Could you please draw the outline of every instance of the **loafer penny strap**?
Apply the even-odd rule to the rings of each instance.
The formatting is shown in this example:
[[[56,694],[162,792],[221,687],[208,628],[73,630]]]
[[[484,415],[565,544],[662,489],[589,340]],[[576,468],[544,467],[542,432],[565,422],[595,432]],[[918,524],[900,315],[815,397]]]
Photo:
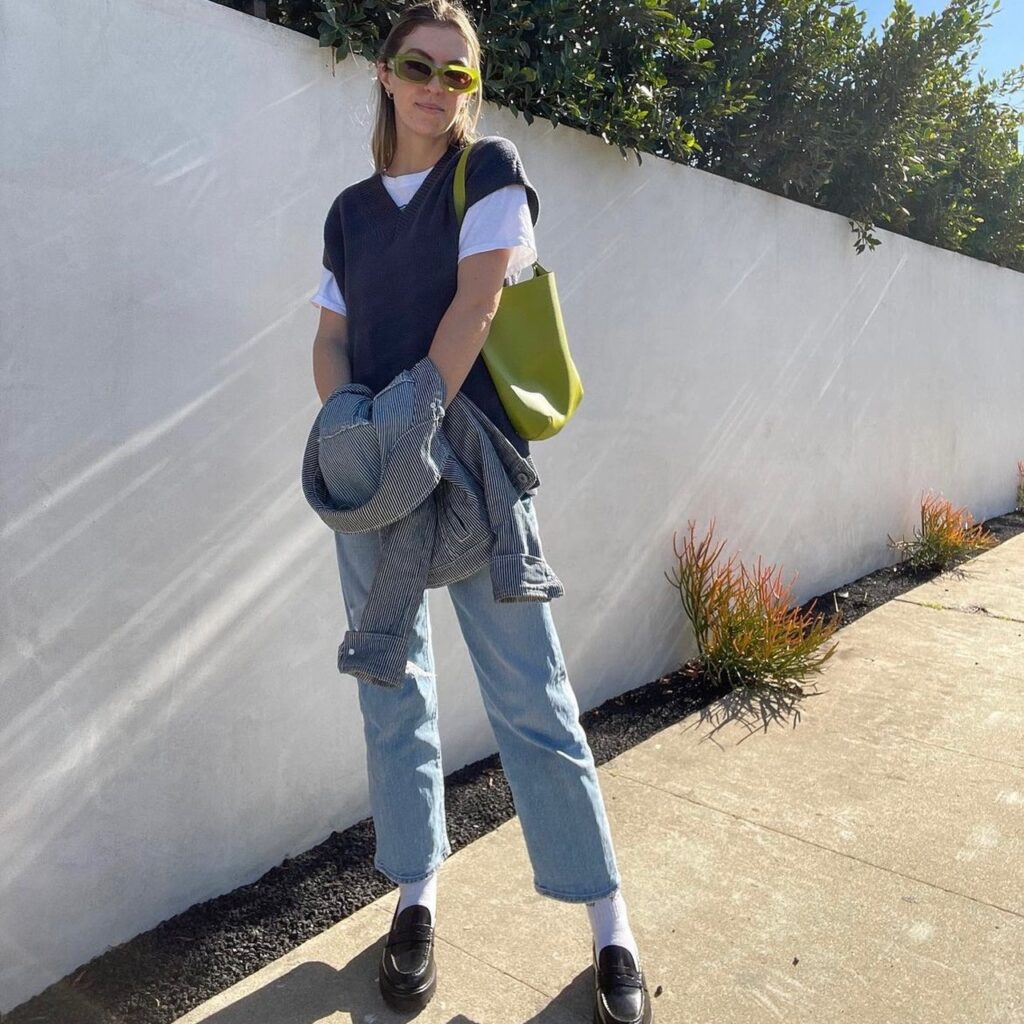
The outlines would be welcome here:
[[[635,971],[613,969],[606,970],[602,969],[598,971],[598,985],[603,988],[611,986],[623,986],[640,989],[644,988],[642,980]]]
[[[413,923],[395,930],[390,934],[386,946],[391,947],[400,942],[423,942],[432,940],[434,929],[431,925]]]

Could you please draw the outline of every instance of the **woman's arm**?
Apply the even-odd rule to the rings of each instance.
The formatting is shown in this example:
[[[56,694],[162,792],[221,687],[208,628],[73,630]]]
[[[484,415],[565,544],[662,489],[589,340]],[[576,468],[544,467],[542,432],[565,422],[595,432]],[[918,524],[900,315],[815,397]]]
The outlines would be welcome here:
[[[474,254],[459,261],[457,292],[437,328],[428,355],[437,367],[446,385],[445,409],[461,387],[486,341],[491,322],[499,306],[503,284],[513,248],[501,248]]]
[[[348,346],[347,316],[342,315],[326,307],[321,307],[320,320],[313,346],[313,368],[314,382],[322,403],[338,388],[351,381],[351,368]]]

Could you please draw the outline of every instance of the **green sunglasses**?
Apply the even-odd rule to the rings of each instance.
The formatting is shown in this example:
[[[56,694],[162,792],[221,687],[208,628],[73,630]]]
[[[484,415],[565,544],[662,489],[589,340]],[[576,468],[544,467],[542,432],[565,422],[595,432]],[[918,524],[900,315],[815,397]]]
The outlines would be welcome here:
[[[436,73],[440,82],[449,92],[464,93],[473,91],[479,83],[480,74],[477,70],[456,62],[450,62],[439,66],[420,56],[409,53],[400,53],[388,59],[388,66],[403,80],[420,84],[428,82]]]

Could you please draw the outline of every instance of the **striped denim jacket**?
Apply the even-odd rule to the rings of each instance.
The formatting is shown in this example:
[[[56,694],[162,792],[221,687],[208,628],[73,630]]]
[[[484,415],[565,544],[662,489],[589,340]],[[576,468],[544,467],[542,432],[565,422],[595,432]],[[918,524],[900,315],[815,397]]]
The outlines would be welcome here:
[[[357,629],[349,628],[338,650],[338,670],[383,686],[400,686],[404,678],[413,625],[425,589],[463,580],[489,563],[495,601],[549,600],[564,594],[564,586],[544,559],[536,523],[521,497],[534,494],[541,483],[531,456],[522,456],[479,407],[459,391],[445,410],[446,385],[433,361],[425,356],[409,370],[404,370],[375,395],[368,386],[350,382],[334,391],[320,409],[309,434],[302,466],[302,487],[308,503],[331,529],[345,534],[381,530],[381,557]]]

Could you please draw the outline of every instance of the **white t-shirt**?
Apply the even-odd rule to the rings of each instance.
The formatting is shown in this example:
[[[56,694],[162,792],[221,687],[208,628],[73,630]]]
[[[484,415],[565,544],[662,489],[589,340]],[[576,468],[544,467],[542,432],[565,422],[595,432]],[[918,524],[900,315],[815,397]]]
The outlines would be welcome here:
[[[460,231],[458,261],[477,253],[502,248],[512,248],[505,280],[515,283],[537,258],[533,226],[524,186],[517,183],[495,190],[466,209]],[[400,208],[407,204],[432,168],[393,177],[381,175],[386,189]],[[315,305],[326,307],[347,316],[347,308],[338,283],[330,270],[323,268],[319,288],[310,301]]]

